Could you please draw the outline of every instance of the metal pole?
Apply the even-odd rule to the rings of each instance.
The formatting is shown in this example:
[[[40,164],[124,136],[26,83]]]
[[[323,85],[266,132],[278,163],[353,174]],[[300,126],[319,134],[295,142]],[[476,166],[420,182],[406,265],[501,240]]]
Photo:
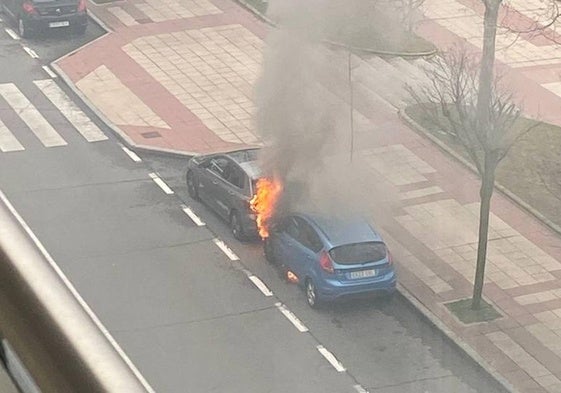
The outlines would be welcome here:
[[[350,105],[350,162],[353,162],[354,138],[354,125],[353,114],[354,110],[353,95],[352,72],[352,68],[351,59],[352,53],[349,48],[348,55],[348,71],[349,93],[350,97],[349,101]]]

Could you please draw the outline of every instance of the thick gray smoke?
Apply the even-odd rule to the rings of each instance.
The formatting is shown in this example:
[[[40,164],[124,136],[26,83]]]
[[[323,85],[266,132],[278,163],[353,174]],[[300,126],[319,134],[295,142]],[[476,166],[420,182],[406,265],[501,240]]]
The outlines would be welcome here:
[[[258,129],[267,146],[262,157],[262,163],[266,173],[280,178],[285,186],[284,200],[292,210],[313,210],[331,214],[336,212],[359,213],[364,209],[366,196],[370,191],[363,187],[365,174],[357,163],[350,164],[350,149],[351,145],[348,70],[348,50],[330,47],[325,43],[346,28],[349,21],[349,12],[360,15],[361,10],[351,4],[369,5],[370,1],[332,0],[271,0],[269,7],[269,17],[278,23],[278,28],[270,30],[266,43],[263,73],[256,87],[257,119]]]

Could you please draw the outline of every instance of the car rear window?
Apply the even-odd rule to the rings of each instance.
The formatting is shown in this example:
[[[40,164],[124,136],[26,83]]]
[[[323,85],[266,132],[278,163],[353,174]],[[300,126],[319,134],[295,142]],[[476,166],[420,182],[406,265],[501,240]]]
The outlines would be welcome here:
[[[386,257],[386,247],[384,243],[380,242],[364,242],[362,243],[358,243],[340,246],[333,248],[329,253],[334,262],[341,264],[357,264],[369,262],[375,262],[381,260]]]

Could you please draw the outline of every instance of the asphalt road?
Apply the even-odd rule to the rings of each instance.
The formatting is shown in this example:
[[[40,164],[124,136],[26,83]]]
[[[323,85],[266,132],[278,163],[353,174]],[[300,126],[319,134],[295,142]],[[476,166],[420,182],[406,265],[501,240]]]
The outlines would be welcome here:
[[[47,76],[42,66],[65,51],[71,50],[76,41],[50,37],[45,40],[19,41],[0,34],[0,117],[4,138],[0,141],[13,150],[0,153],[0,187],[119,344],[157,392],[276,392],[339,393],[359,391],[357,384],[372,392],[493,393],[504,392],[497,384],[420,317],[404,300],[398,297],[390,304],[363,302],[314,311],[306,306],[301,291],[278,278],[278,273],[264,261],[259,243],[241,244],[232,239],[225,225],[204,207],[188,198],[184,181],[185,160],[140,154],[144,162],[135,162],[101,123],[97,134],[93,125],[82,136],[61,111],[60,93],[53,103],[42,87]],[[279,309],[277,303],[283,303],[310,331],[301,333]],[[52,125],[58,135],[34,135],[33,130],[40,118]],[[206,226],[196,226],[182,210],[182,204],[188,205],[206,222]],[[266,297],[247,276],[258,276],[275,295]],[[235,260],[216,245],[215,239],[222,239],[240,259]],[[165,182],[175,192],[168,195],[149,174]],[[331,364],[318,348],[328,350],[340,363]],[[31,58],[22,46],[32,48],[40,59]],[[92,28],[85,39],[101,33]],[[18,143],[6,137],[8,130]]]

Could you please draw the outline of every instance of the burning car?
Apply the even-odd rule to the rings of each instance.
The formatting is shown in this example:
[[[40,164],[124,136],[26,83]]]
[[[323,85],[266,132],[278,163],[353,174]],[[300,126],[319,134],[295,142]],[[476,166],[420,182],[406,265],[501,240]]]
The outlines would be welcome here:
[[[395,292],[397,278],[390,252],[380,236],[367,222],[361,219],[338,219],[306,214],[292,214],[282,218],[269,228],[268,236],[264,240],[265,256],[270,262],[281,265],[286,272],[290,281],[296,282],[305,289],[307,303],[312,307],[316,307],[323,302],[352,297],[359,297],[379,294],[390,296]]]
[[[250,206],[250,201],[254,197],[257,183],[260,173],[258,162],[259,148],[251,148],[224,153],[196,156],[188,162],[186,174],[186,181],[189,194],[193,199],[202,201],[228,222],[235,238],[242,240],[257,236],[258,231],[256,220],[257,216]]]

